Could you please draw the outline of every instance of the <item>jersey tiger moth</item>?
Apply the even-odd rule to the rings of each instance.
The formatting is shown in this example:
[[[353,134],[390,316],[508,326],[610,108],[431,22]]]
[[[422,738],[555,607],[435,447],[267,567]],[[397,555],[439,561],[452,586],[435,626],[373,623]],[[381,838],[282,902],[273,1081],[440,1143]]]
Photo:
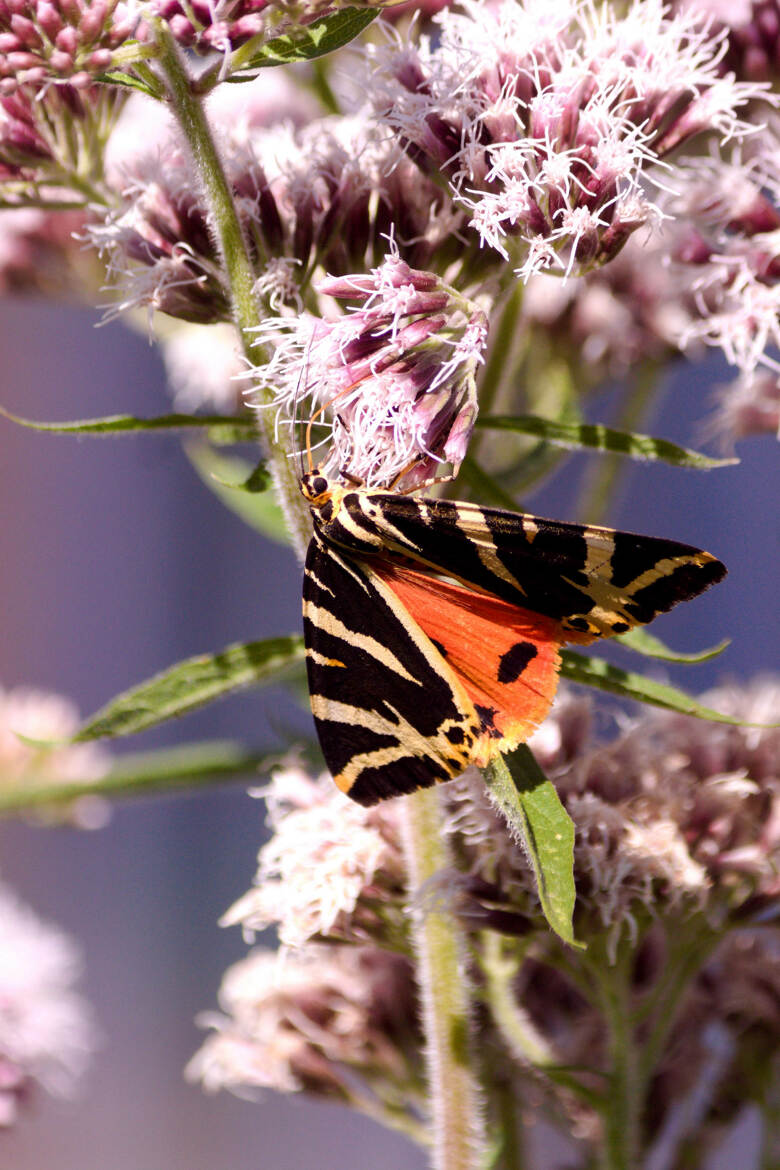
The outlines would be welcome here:
[[[584,644],[640,626],[722,579],[727,569],[711,554],[678,542],[423,496],[415,498],[385,490],[342,487],[315,470],[302,475],[299,486],[312,511],[314,530],[306,558],[303,595],[304,632],[311,706],[325,760],[339,788],[363,805],[452,779],[472,764],[484,767],[492,757],[525,742],[550,710],[557,684],[560,645],[569,642]]]

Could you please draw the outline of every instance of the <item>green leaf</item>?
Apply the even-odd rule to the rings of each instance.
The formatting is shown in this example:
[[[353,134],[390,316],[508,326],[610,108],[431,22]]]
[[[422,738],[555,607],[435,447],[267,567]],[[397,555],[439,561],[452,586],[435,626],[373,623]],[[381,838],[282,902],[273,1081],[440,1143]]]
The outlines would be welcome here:
[[[224,487],[234,491],[243,492],[250,495],[266,492],[272,481],[264,460],[260,460],[244,479],[238,482],[221,478],[215,471],[211,472],[211,478]],[[232,462],[244,462],[239,459]]]
[[[623,455],[636,460],[661,461],[680,467],[708,469],[736,464],[740,461],[735,458],[713,458],[663,439],[637,433],[620,431],[602,425],[551,420],[532,415],[514,416],[484,416],[477,419],[476,425],[486,429],[511,431],[535,437],[551,444],[568,448],[585,448]]]
[[[691,664],[699,663],[710,660],[720,655],[730,644],[731,639],[725,639],[713,647],[694,653],[683,653],[675,651],[666,646],[662,641],[641,627],[636,627],[625,634],[619,635],[614,640],[627,648],[646,656],[656,659],[673,662]]]
[[[195,469],[205,485],[216,495],[225,506],[256,531],[281,544],[289,544],[289,532],[275,492],[270,486],[265,490],[257,488],[259,469],[240,457],[224,455],[205,445],[187,446],[186,452]]]
[[[159,100],[161,95],[161,88],[133,74],[118,69],[108,71],[97,76],[96,81],[107,84],[117,85],[126,88],[134,89]]]
[[[0,406],[0,415],[21,426],[39,431],[62,433],[104,435],[136,433],[144,431],[185,430],[190,429],[207,430],[222,442],[232,442],[256,439],[257,431],[253,418],[227,417],[220,415],[193,415],[173,413],[147,419],[138,418],[130,415],[117,415],[91,419],[62,422],[40,422],[17,416]]]
[[[248,752],[243,746],[227,741],[209,741],[150,752],[130,753],[120,758],[108,772],[96,779],[52,783],[35,778],[30,782],[0,783],[0,813],[8,813],[44,806],[52,807],[72,802],[86,796],[123,797],[177,788],[190,788],[214,783],[219,780],[236,781],[250,774],[254,776],[268,762],[269,756]]]
[[[307,25],[297,26],[257,47],[250,45],[245,53],[240,49],[232,54],[231,65],[234,71],[228,80],[238,82],[251,79],[246,75],[261,68],[303,60],[312,60],[332,52],[353,40],[374,20],[377,14],[376,9],[366,8],[346,8],[328,15]]]
[[[231,645],[217,654],[196,656],[179,663],[139,685],[119,695],[88,720],[73,738],[73,743],[133,734],[153,727],[171,718],[182,716],[204,705],[244,688],[280,681],[304,659],[303,642],[301,636],[286,636],[255,642]]]
[[[739,726],[775,727],[780,724],[755,724],[721,713],[702,704],[682,690],[656,682],[637,673],[624,671],[596,657],[589,657],[565,649],[561,654],[561,676],[573,682],[591,686],[621,696],[702,719]]]
[[[574,938],[572,920],[575,901],[575,890],[573,870],[574,826],[553,785],[542,771],[529,748],[522,744],[517,750],[492,762],[483,772],[492,799],[505,817],[513,834],[522,844],[531,862],[544,915],[552,930],[568,945],[583,947]]]

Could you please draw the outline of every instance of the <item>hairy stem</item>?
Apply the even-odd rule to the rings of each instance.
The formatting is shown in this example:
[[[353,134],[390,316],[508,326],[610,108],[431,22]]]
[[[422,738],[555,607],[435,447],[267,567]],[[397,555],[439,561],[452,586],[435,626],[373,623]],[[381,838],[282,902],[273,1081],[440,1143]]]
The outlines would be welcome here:
[[[234,321],[239,333],[244,354],[254,366],[263,360],[263,351],[256,343],[255,331],[261,320],[259,307],[253,291],[256,278],[236,210],[230,186],[209,126],[202,103],[171,34],[163,22],[156,20],[153,24],[159,55],[159,62],[167,81],[169,100],[190,149],[226,274]],[[271,411],[266,409],[256,412],[260,435],[296,550],[302,556],[308,543],[310,528],[308,512],[298,489],[297,477],[284,449],[276,442]],[[273,401],[270,392],[260,390],[266,407]]]
[[[638,1047],[635,1040],[631,998],[631,965],[633,954],[628,947],[621,949],[615,962],[611,964],[604,949],[591,943],[588,964],[596,984],[599,1002],[607,1028],[608,1058],[608,1086],[603,1103],[604,1136],[600,1156],[601,1170],[636,1170],[640,1160],[640,1126],[642,1103],[641,1080],[638,1064]]]
[[[463,949],[454,917],[441,906],[423,905],[427,884],[449,864],[449,856],[442,837],[438,790],[428,788],[405,799],[403,813],[404,848],[409,876],[409,896],[426,1046],[427,1068],[433,1127],[433,1170],[477,1170],[484,1144],[480,1106],[470,1047],[470,993],[464,966]]]

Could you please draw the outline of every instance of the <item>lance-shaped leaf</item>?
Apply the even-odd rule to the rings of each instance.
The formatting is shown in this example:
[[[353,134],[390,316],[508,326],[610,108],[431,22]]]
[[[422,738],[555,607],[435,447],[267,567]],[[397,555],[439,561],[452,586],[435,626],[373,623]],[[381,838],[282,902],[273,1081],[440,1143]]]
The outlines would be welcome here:
[[[511,431],[540,439],[553,445],[569,448],[585,448],[623,455],[636,460],[660,461],[676,466],[705,470],[739,463],[737,458],[713,458],[663,439],[637,433],[620,431],[602,425],[552,420],[533,415],[515,416],[482,416],[477,421],[477,426],[486,429]]]
[[[713,647],[694,653],[684,653],[673,650],[665,645],[662,641],[641,627],[636,627],[627,633],[616,636],[615,641],[628,648],[645,656],[665,661],[689,664],[701,663],[712,659],[720,655],[730,644],[730,639],[725,639]]]
[[[739,726],[777,726],[777,724],[753,724],[717,711],[706,706],[685,692],[669,685],[657,682],[637,673],[625,671],[597,657],[590,657],[565,649],[561,654],[561,675],[570,681],[587,685],[621,696],[702,719]]]
[[[73,780],[54,782],[36,777],[27,783],[23,780],[0,784],[0,813],[11,813],[36,808],[66,805],[85,796],[115,798],[149,794],[175,788],[187,788],[208,785],[221,781],[235,781],[255,774],[265,766],[271,756],[247,751],[243,746],[229,741],[211,741],[181,745],[175,748],[128,754],[122,757],[102,776],[84,781]]]
[[[262,465],[255,467],[240,457],[218,453],[208,446],[194,444],[186,448],[187,455],[204,483],[220,500],[223,504],[252,528],[278,543],[285,544],[289,543],[289,532],[275,492],[269,485],[269,481]]]
[[[542,771],[529,748],[522,744],[517,750],[490,763],[483,773],[492,799],[504,816],[513,834],[522,844],[532,865],[542,909],[549,926],[565,942],[573,946],[582,946],[574,938],[572,920],[575,898],[573,869],[574,825],[562,804],[553,785]]]
[[[255,439],[257,434],[256,424],[251,417],[226,417],[222,415],[192,415],[180,413],[173,413],[146,419],[128,415],[115,415],[98,418],[60,422],[42,422],[19,417],[0,407],[0,414],[21,426],[39,431],[63,434],[86,434],[107,436],[145,432],[205,430],[217,441],[225,443],[246,441]]]
[[[250,75],[259,69],[304,60],[312,60],[337,50],[357,37],[375,19],[377,12],[375,8],[344,8],[306,25],[293,26],[285,33],[262,43],[260,38],[254,38],[231,55],[231,74],[227,79],[232,82],[239,82],[252,79]]]
[[[74,738],[74,742],[133,734],[153,727],[171,718],[184,715],[210,702],[250,686],[283,681],[300,668],[304,658],[303,640],[298,635],[232,645],[217,654],[196,656],[181,662],[115,698],[88,720]]]

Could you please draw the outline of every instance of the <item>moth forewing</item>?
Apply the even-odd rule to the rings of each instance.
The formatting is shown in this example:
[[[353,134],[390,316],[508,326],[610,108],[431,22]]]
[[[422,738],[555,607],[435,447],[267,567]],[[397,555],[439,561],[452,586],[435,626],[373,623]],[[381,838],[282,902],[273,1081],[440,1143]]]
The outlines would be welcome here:
[[[561,622],[570,640],[585,642],[622,633],[699,594],[726,575],[725,567],[708,552],[679,542],[592,526],[554,521],[535,516],[428,497],[414,498],[374,489],[336,490],[318,524],[324,538],[354,552],[408,557],[433,570]]]

